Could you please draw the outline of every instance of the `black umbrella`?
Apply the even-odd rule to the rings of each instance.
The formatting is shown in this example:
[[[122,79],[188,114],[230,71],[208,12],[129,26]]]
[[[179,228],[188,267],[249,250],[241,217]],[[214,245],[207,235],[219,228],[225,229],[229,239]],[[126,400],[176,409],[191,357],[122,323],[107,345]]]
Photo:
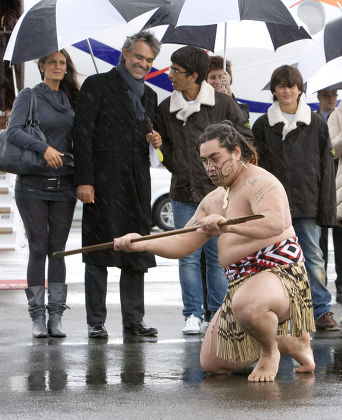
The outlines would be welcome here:
[[[224,22],[227,29],[232,31],[230,36],[228,32],[228,42],[230,47],[239,47],[239,46],[264,48],[268,45],[275,50],[281,46],[302,39],[311,38],[304,28],[296,20],[281,0],[214,0],[210,1],[204,0],[180,0],[176,3],[160,7],[144,25],[144,29],[158,26],[167,25],[156,34],[163,43],[170,43],[194,45],[213,51],[222,49],[226,49],[226,37],[218,34],[218,24]],[[216,46],[218,38],[222,41],[220,46]],[[233,36],[237,41],[232,40]]]
[[[3,59],[15,64],[45,56],[105,30],[127,22],[138,16],[159,6],[169,4],[169,0],[60,0],[41,0],[29,9],[26,13],[21,16],[12,33]]]

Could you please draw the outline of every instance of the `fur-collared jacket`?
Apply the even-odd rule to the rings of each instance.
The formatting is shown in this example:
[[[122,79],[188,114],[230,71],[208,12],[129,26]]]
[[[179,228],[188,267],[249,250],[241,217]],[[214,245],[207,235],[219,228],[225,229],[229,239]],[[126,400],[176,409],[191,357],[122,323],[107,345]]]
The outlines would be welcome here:
[[[247,139],[252,140],[252,131],[244,126],[245,117],[235,100],[228,95],[215,91],[211,85],[203,80],[198,96],[194,102],[186,102],[181,91],[175,91],[159,105],[155,121],[155,128],[160,133],[163,143],[162,150],[164,157],[163,163],[172,174],[170,197],[174,200],[189,203],[198,203],[211,191],[216,188],[209,179],[205,171],[197,149],[198,139],[208,125],[218,123],[224,120],[230,120],[238,131]]]
[[[328,120],[328,124],[329,132],[333,147],[335,151],[335,158],[338,158],[338,167],[336,177],[336,190],[337,212],[337,218],[340,223],[342,222],[342,100],[334,111],[333,111]]]
[[[321,226],[331,226],[335,224],[336,216],[336,205],[335,180],[332,149],[327,125],[320,115],[314,113],[304,101],[300,99],[296,112],[291,123],[283,116],[278,102],[273,103],[268,112],[257,119],[254,124],[252,130],[255,138],[254,142],[259,154],[259,165],[273,174],[282,182],[288,197],[292,218],[306,217],[315,219],[317,224]]]

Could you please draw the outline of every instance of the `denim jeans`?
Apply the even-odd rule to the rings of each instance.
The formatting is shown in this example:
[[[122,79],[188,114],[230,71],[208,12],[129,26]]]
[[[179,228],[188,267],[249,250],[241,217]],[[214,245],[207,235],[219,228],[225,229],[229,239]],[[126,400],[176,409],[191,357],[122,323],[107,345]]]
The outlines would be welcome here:
[[[191,254],[179,260],[179,274],[182,293],[183,307],[184,305],[183,314],[185,318],[192,314],[198,317],[202,317],[204,313],[203,304],[203,295],[200,260],[202,249],[200,248]],[[227,291],[228,282],[222,267],[219,265],[217,253],[217,237],[214,237],[203,246],[206,260],[207,301],[208,310],[213,314],[218,310],[222,303]],[[171,200],[175,226],[176,229],[183,228],[195,213],[198,205],[191,203],[187,203]]]
[[[335,282],[337,295],[338,294],[342,294],[342,228],[339,226],[334,226],[333,229],[333,242],[334,246],[335,268],[336,274],[337,276]]]
[[[325,313],[330,311],[331,294],[324,285],[325,272],[324,267],[324,262],[319,242],[321,231],[314,218],[294,218],[292,221],[297,237],[305,258],[305,264],[309,279],[315,320]]]

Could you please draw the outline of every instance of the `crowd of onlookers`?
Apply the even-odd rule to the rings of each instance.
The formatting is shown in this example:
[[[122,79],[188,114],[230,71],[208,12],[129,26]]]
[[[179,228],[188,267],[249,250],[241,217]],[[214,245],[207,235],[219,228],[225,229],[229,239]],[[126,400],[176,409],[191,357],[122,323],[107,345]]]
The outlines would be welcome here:
[[[318,113],[312,112],[303,99],[304,87],[302,77],[296,68],[286,65],[276,68],[269,82],[274,104],[250,127],[248,106],[236,100],[231,90],[232,77],[231,64],[227,61],[225,71],[222,57],[210,56],[200,48],[189,46],[178,49],[172,55],[169,75],[174,91],[158,105],[156,93],[144,81],[160,49],[160,44],[153,35],[145,32],[128,37],[123,46],[119,65],[108,72],[88,77],[79,90],[75,68],[67,52],[62,50],[41,58],[37,64],[43,81],[33,88],[36,95],[40,126],[48,141],[44,144],[23,131],[32,91],[25,88],[15,101],[8,128],[8,135],[12,142],[40,153],[48,165],[44,173],[17,176],[15,190],[15,199],[26,229],[29,245],[26,293],[35,337],[66,336],[61,324],[61,318],[66,307],[67,290],[64,258],[54,259],[52,253],[65,247],[77,197],[83,202],[82,239],[83,246],[110,241],[129,232],[149,235],[151,219],[150,198],[150,145],[162,151],[164,165],[172,174],[170,195],[176,228],[182,228],[193,218],[203,198],[216,188],[208,177],[198,152],[198,139],[209,125],[229,120],[240,134],[258,149],[259,165],[281,180],[287,194],[294,228],[304,255],[310,282],[316,328],[335,331],[340,329],[331,312],[331,296],[326,284],[327,230],[332,227],[335,255],[337,302],[342,303],[342,269],[339,257],[342,244],[342,229],[335,220],[342,220],[342,174],[338,165],[342,152],[342,106],[337,106],[337,90],[318,91],[320,106]],[[125,333],[137,335],[157,335],[158,329],[144,325],[144,272],[156,265],[154,256],[147,252],[132,254],[108,249],[82,255],[85,266],[85,297],[89,338],[107,338],[106,325],[107,267],[114,266],[121,268],[120,291],[123,329]],[[204,264],[201,249],[179,260],[179,275],[183,300],[184,334],[199,334],[202,329],[204,310],[202,277],[205,270],[207,308],[212,317],[219,309],[227,291],[227,279],[218,261],[216,235],[203,246]],[[45,306],[45,265],[48,258],[48,300]],[[338,189],[336,206],[335,174]],[[46,324],[46,309],[50,318]]]

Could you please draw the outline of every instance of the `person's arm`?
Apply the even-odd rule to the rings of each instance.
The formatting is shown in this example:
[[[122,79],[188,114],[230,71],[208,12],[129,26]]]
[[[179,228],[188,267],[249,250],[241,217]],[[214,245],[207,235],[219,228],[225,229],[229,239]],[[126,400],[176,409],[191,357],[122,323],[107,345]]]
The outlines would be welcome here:
[[[316,223],[321,226],[332,227],[336,222],[336,190],[335,177],[334,158],[332,152],[332,147],[327,124],[323,121],[321,121],[317,130],[317,135],[319,136],[320,148],[320,179],[318,203],[318,210],[316,219]]]
[[[91,186],[95,184],[95,180],[93,160],[93,138],[96,125],[96,120],[101,108],[101,99],[102,91],[96,78],[92,76],[85,80],[81,88],[78,98],[75,113],[75,118],[73,130],[73,146],[75,167],[74,178],[75,185],[84,185]]]
[[[335,110],[330,116],[327,123],[328,123],[329,133],[333,148],[334,148],[335,152],[335,158],[338,158],[342,156],[342,128],[340,125],[340,123],[338,115],[339,115],[337,110]]]
[[[41,154],[44,155],[48,147],[49,147],[47,143],[35,138],[26,132],[24,130],[25,125],[28,118],[31,97],[31,93],[29,87],[21,91],[15,100],[13,106],[7,129],[7,138],[9,142],[14,144],[19,147],[24,149],[28,149]],[[39,116],[39,109],[38,114]]]
[[[131,233],[119,238],[114,238],[114,248],[116,251],[137,252],[147,251],[166,258],[175,259],[182,258],[190,254],[199,248],[212,237],[206,233],[196,232],[197,231],[161,238],[157,238],[139,242],[131,243],[131,239],[140,237],[140,235],[136,233]],[[205,198],[199,205],[194,215],[184,227],[190,227],[199,225],[201,219],[206,216],[205,205]]]

